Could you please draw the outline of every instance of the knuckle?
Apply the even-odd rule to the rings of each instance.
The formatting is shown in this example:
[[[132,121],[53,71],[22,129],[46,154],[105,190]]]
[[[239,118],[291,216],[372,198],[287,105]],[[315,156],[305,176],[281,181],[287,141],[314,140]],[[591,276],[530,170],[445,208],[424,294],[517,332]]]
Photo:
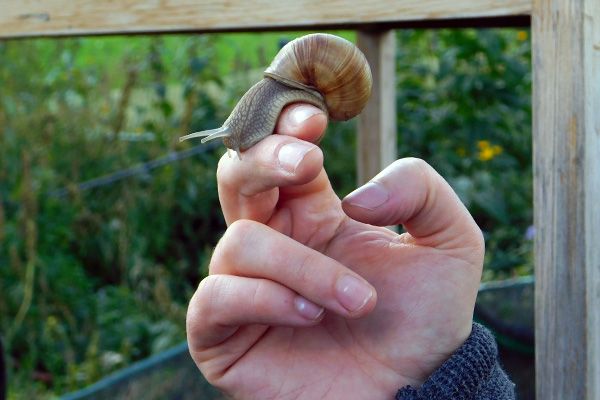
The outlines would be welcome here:
[[[227,154],[225,154],[219,159],[216,172],[217,182],[221,183],[226,181],[228,176],[228,170],[227,166],[229,162]]]
[[[257,280],[251,297],[247,299],[252,309],[260,312],[264,312],[269,310],[273,307],[273,303],[269,295],[270,291],[267,282],[262,280]]]
[[[198,286],[196,296],[197,296],[198,310],[203,311],[206,306],[210,304],[212,298],[215,297],[215,292],[218,291],[218,284],[220,280],[220,275],[209,275],[203,279]]]
[[[203,278],[198,286],[197,291],[200,294],[204,296],[210,294],[215,290],[220,279],[220,275],[209,275],[204,278]]]
[[[483,233],[474,221],[472,221],[473,227],[471,234],[466,240],[466,245],[474,250],[472,254],[476,261],[476,264],[479,265],[479,264],[483,265],[483,262],[485,254],[485,239]]]
[[[235,221],[228,227],[223,236],[216,246],[211,262],[211,266],[217,266],[223,262],[228,263],[240,257],[247,247],[247,243],[256,231],[256,227],[257,223],[253,221],[240,219]]]
[[[417,177],[423,181],[430,181],[434,176],[438,175],[434,168],[421,158],[411,157],[395,160],[389,167],[390,175],[394,176],[413,177]]]
[[[420,158],[412,157],[404,159],[405,163],[405,167],[409,169],[412,172],[421,174],[425,176],[432,175],[435,171],[431,165],[424,160]]]
[[[243,239],[249,235],[253,233],[256,227],[256,222],[249,220],[241,219],[235,221],[230,225],[225,234],[225,237],[233,236],[237,239]]]
[[[206,313],[206,299],[210,297],[208,294],[212,291],[212,287],[213,283],[209,277],[205,277],[200,283],[189,304],[186,317],[186,329],[189,335],[195,336],[199,326],[203,326],[201,324]]]
[[[310,281],[315,278],[313,277],[314,269],[311,267],[316,264],[315,255],[309,254],[303,257],[299,262],[295,263],[292,271],[291,271],[295,281],[304,286]]]
[[[424,159],[417,157],[408,157],[403,159],[406,164],[420,168],[422,168],[429,165]]]
[[[223,303],[227,289],[227,281],[223,275],[209,275],[200,282],[197,291],[196,310],[194,314],[194,320],[199,320],[203,324],[207,324],[209,325],[215,321],[218,314],[218,307]]]

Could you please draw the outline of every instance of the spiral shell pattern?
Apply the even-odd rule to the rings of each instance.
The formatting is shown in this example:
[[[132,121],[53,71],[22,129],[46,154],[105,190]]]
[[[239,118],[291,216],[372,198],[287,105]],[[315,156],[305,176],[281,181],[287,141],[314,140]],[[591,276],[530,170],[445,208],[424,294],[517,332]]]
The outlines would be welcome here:
[[[342,38],[328,34],[318,33],[301,37],[288,43],[281,49],[265,72],[265,76],[272,78],[286,85],[318,93],[324,98],[330,117],[335,120],[344,121],[356,116],[361,112],[369,98],[371,92],[372,80],[371,72],[365,56],[354,44]]]

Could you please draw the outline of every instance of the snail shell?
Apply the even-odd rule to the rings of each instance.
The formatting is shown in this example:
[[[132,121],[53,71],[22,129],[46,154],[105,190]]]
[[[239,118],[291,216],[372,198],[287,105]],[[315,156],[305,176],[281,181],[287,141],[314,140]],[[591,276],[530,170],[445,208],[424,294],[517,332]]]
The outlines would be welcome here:
[[[290,42],[281,49],[264,73],[265,78],[250,88],[240,100],[222,127],[207,131],[193,133],[180,138],[181,141],[195,137],[205,136],[202,142],[222,137],[225,145],[239,154],[273,132],[279,114],[286,105],[296,102],[305,102],[321,108],[331,119],[340,121],[347,120],[359,114],[370,97],[372,82],[371,72],[365,57],[355,45],[345,39],[329,34],[316,33],[301,37]]]
[[[323,34],[311,34],[290,42],[282,48],[265,72],[265,76],[270,77],[289,86],[307,90],[316,90],[324,97],[330,117],[335,120],[345,121],[359,114],[364,107],[370,96],[372,83],[371,71],[363,53],[352,43],[342,38],[333,35]]]

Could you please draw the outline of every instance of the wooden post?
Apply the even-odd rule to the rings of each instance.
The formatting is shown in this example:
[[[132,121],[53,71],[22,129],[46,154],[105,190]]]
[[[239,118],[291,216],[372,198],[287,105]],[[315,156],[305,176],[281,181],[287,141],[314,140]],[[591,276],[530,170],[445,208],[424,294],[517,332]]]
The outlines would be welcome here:
[[[154,1],[124,0],[115,1],[101,0],[0,0],[0,37],[59,36],[162,32],[218,32],[260,30],[321,29],[325,26],[338,29],[355,27],[367,24],[432,21],[448,22],[460,20],[466,25],[471,20],[483,18],[493,19],[529,15],[531,10],[531,0],[464,0],[453,2],[434,0],[368,0],[364,1],[348,0],[277,0],[238,0],[218,1],[196,0],[168,0]]]
[[[532,15],[533,52],[534,172],[536,283],[536,391],[538,399],[548,400],[581,399],[600,400],[600,0],[535,0]]]
[[[358,120],[357,161],[357,179],[359,185],[366,182],[395,160],[397,156],[396,105],[395,90],[395,32],[392,30],[371,32],[358,31],[357,46],[363,51],[370,65],[373,76],[373,87],[372,96]]]

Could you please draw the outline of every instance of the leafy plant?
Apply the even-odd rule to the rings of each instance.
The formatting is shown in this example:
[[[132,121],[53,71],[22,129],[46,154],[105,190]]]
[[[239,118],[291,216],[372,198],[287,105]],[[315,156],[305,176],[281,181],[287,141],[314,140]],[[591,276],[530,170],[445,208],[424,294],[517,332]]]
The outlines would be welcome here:
[[[398,58],[397,69],[398,89],[397,106],[398,110],[399,152],[400,156],[417,156],[425,159],[449,180],[485,234],[487,247],[486,279],[498,278],[517,273],[532,273],[531,254],[531,241],[525,238],[526,231],[532,224],[531,100],[530,45],[527,31],[484,29],[468,30],[402,31],[398,32]]]

